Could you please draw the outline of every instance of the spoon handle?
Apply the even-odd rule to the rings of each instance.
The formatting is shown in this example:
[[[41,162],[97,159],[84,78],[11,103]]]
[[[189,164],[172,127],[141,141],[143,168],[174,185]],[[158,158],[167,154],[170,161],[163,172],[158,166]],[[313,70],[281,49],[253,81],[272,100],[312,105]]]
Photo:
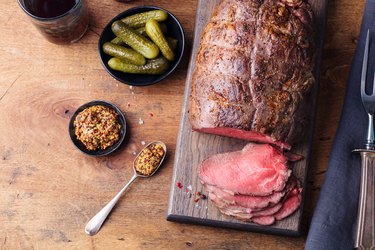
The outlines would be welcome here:
[[[133,181],[138,177],[135,173],[132,178],[130,180],[118,193],[112,200],[95,215],[87,224],[85,228],[85,232],[89,235],[95,235],[100,229],[103,223],[115,205],[118,201],[121,196],[127,189]]]

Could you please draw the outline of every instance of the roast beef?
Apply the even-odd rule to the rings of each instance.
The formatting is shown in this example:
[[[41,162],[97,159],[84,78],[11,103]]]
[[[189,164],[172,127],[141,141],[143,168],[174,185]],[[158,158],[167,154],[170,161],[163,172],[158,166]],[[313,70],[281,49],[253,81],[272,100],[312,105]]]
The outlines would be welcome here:
[[[255,210],[238,206],[230,205],[223,203],[222,202],[218,197],[213,194],[212,195],[211,192],[209,197],[211,201],[215,203],[215,204],[219,209],[222,213],[231,216],[233,216],[241,220],[247,221],[251,221],[252,218],[257,217],[266,216],[270,216],[274,214],[280,210],[283,205],[281,202],[276,204],[272,206],[261,209],[255,209]]]
[[[300,206],[302,189],[299,180],[292,174],[288,166],[288,159],[279,148],[266,144],[248,143],[242,150],[214,155],[204,160],[200,165],[198,169],[198,176],[201,182],[209,194],[209,198],[218,208],[222,213],[244,221],[257,223],[263,225],[269,225],[290,215]],[[292,157],[293,160],[297,158]]]
[[[286,195],[276,203],[269,204],[268,206],[262,207],[249,207],[244,204],[233,203],[229,203],[221,197],[220,197],[214,192],[210,191],[209,196],[210,200],[215,203],[215,204],[223,214],[236,217],[236,218],[244,221],[253,222],[263,225],[268,225],[273,224],[276,220],[280,220],[290,215],[299,207],[301,199],[301,192],[302,190],[299,182],[296,178],[292,176],[288,182],[287,186],[285,187],[285,191]],[[255,197],[259,199],[267,199],[267,196],[247,196],[250,197]]]
[[[285,191],[275,192],[267,196],[262,196],[240,195],[236,195],[233,193],[228,192],[217,187],[209,185],[205,185],[206,190],[211,194],[213,194],[227,204],[236,205],[249,208],[262,208],[270,206],[278,203],[285,195]]]
[[[274,214],[273,215],[254,217],[249,220],[253,222],[254,222],[261,225],[269,225],[273,224],[276,220],[281,220],[285,218],[295,212],[299,207],[301,202],[302,196],[302,188],[295,188],[292,195],[288,196],[284,202],[283,201],[282,206],[280,210]]]
[[[205,185],[206,189],[209,193],[211,200],[215,200],[215,203],[220,207],[236,207],[249,208],[253,210],[251,211],[256,211],[267,207],[271,207],[281,202],[283,198],[285,198],[296,186],[300,187],[298,180],[293,176],[291,176],[288,181],[285,187],[282,191],[278,192],[274,192],[271,194],[266,196],[240,195],[232,194],[226,191],[214,186],[209,185]],[[215,195],[215,198],[212,198],[211,195]]]
[[[314,82],[312,71],[314,46],[313,41],[311,6],[301,0],[223,0],[216,8],[210,21],[205,28],[202,36],[200,49],[197,54],[195,67],[193,71],[189,102],[189,118],[193,129],[198,131],[247,140],[275,144],[280,147],[288,149],[300,137],[306,122],[305,117],[308,103],[306,97]]]
[[[204,184],[215,186],[233,193],[238,194],[264,196],[283,190],[291,172],[287,165],[287,159],[280,150],[268,144],[263,144],[249,143],[240,151],[218,154],[210,157],[202,162],[199,168],[198,173],[201,182]]]

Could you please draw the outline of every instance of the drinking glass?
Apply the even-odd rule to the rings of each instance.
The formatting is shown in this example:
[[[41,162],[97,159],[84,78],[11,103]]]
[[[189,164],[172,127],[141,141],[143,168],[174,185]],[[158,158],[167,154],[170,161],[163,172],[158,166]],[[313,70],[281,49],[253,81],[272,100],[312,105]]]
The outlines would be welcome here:
[[[73,2],[71,7],[67,6],[68,9],[64,12],[63,8],[54,6],[56,0],[17,0],[18,3],[23,10],[29,17],[34,25],[47,40],[53,43],[60,44],[67,44],[76,42],[84,35],[88,28],[89,22],[89,15],[86,0],[76,0]],[[60,2],[60,4],[64,4],[69,1],[64,2]],[[63,14],[58,12],[62,10]]]

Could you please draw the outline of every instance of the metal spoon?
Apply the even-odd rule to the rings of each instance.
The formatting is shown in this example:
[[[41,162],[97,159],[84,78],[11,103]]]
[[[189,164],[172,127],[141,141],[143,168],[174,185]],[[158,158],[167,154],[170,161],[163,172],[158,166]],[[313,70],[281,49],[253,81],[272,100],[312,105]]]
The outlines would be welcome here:
[[[164,143],[159,141],[149,143],[144,149],[142,149],[135,159],[133,163],[133,167],[134,173],[133,177],[130,180],[119,192],[113,199],[94,216],[87,224],[85,228],[85,232],[89,235],[95,235],[100,229],[103,223],[121,196],[127,189],[134,180],[138,177],[144,177],[142,178],[150,177],[155,174],[161,165],[165,157],[167,149],[165,144]],[[137,171],[135,165],[136,161],[140,155],[143,150],[154,144],[158,144],[163,147],[164,153],[164,154],[160,162],[153,172],[149,175],[144,175],[138,172]]]

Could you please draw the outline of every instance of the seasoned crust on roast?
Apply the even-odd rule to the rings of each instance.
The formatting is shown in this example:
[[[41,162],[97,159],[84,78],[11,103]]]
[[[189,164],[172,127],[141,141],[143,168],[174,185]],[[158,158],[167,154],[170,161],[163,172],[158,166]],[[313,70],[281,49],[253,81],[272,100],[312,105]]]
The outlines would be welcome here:
[[[198,130],[208,128],[224,127],[257,132],[270,137],[274,140],[291,144],[302,137],[300,133],[305,125],[308,104],[306,97],[314,84],[313,69],[314,53],[312,13],[311,8],[307,3],[301,0],[223,0],[216,8],[202,35],[201,46],[196,58],[196,65],[193,73],[189,104],[189,116],[193,129]]]
[[[197,65],[200,65],[203,74],[208,73],[225,74],[240,78],[243,81],[248,81],[249,77],[250,65],[250,58],[246,51],[228,49],[214,45],[210,45],[206,46],[202,45],[200,51],[197,56],[196,61]]]
[[[256,15],[261,4],[262,0],[251,0],[253,1],[241,0],[238,1],[234,0],[222,0],[221,2],[215,10],[211,19],[214,21],[234,22],[239,21],[256,21]]]

